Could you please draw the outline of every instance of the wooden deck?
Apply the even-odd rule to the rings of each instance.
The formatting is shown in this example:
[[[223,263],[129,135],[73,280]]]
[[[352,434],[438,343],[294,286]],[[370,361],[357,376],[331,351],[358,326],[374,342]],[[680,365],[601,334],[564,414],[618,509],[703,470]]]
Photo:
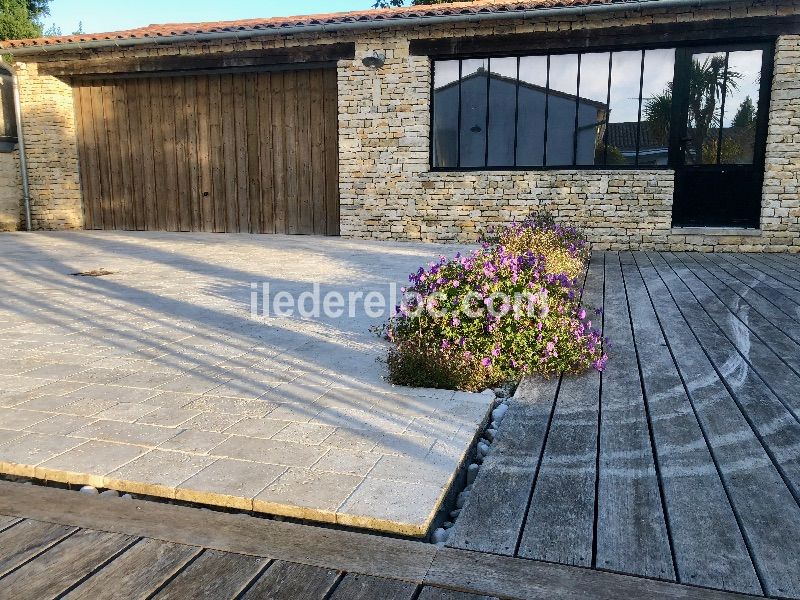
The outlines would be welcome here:
[[[789,255],[631,253],[594,253],[583,294],[589,306],[604,306],[600,322],[611,344],[607,371],[553,381],[523,381],[448,543],[449,547],[591,568],[756,595],[800,598],[800,257]]]
[[[136,500],[107,499],[78,492],[0,481],[0,599],[29,600],[61,599],[174,598],[309,600],[464,600],[519,599],[575,600],[579,598],[671,600],[745,600],[745,596],[593,570],[436,546],[425,543],[270,520],[251,516]]]

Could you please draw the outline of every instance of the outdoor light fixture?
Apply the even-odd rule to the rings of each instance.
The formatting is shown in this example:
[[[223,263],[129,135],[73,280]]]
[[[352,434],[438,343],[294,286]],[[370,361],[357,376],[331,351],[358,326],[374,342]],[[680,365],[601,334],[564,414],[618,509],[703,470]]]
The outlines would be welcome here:
[[[385,56],[375,51],[371,56],[367,56],[362,59],[362,64],[366,67],[374,69],[378,69],[385,65]]]

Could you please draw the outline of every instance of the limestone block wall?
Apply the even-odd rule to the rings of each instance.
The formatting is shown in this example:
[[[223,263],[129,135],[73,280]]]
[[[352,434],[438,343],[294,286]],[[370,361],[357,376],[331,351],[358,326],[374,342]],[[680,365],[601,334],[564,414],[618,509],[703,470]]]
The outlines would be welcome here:
[[[408,54],[409,39],[508,34],[608,27],[608,14],[585,14],[533,19],[349,31],[320,34],[294,34],[200,44],[190,41],[178,44],[103,50],[105,58],[207,54],[348,41],[356,42],[356,60],[338,62],[341,223],[343,236],[448,241],[473,241],[485,227],[521,217],[538,206],[587,229],[592,240],[601,248],[772,250],[800,249],[797,192],[800,181],[800,60],[797,36],[785,36],[778,42],[767,160],[761,235],[720,237],[676,232],[670,229],[673,173],[665,170],[635,171],[587,170],[444,173],[429,170],[430,60]],[[75,60],[97,54],[51,52],[19,62],[19,76],[30,167],[33,222],[35,228],[59,229],[81,227],[81,205],[72,93],[67,81],[38,74],[38,61]],[[680,11],[651,4],[615,14],[615,25],[641,25],[800,13],[800,0],[732,0],[729,5],[687,7]],[[365,68],[360,59],[376,50],[386,54],[386,65],[378,71]]]
[[[13,231],[19,229],[22,199],[22,195],[17,152],[0,153],[0,231]]]
[[[73,229],[82,227],[82,215],[77,146],[72,88],[66,81],[50,76],[39,76],[37,63],[20,63],[17,69],[23,127],[25,139],[31,201],[32,229]]]
[[[800,36],[783,36],[777,41],[766,154],[765,180],[763,189],[761,226],[764,244],[768,244],[776,249],[800,248]]]

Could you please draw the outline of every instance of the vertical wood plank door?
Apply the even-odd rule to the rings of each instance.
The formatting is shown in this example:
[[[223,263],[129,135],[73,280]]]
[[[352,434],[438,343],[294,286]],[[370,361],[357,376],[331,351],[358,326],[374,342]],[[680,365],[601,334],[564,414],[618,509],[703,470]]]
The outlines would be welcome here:
[[[339,235],[337,95],[336,70],[319,68],[299,71],[268,71],[216,74],[74,80],[74,90],[85,229],[154,230]]]

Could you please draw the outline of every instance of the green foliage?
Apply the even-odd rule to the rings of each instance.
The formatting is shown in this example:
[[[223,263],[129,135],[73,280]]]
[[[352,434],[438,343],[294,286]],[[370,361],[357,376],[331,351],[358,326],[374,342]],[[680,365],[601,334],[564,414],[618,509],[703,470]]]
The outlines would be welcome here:
[[[0,40],[28,38],[37,37],[42,34],[42,26],[37,19],[44,14],[42,11],[41,2],[27,2],[23,0],[0,0]]]
[[[517,379],[523,372],[551,376],[562,372],[579,373],[591,367],[602,370],[607,359],[602,349],[603,341],[579,303],[581,277],[589,257],[588,244],[579,230],[558,225],[547,214],[532,214],[527,220],[504,228],[487,238],[479,249],[467,256],[443,257],[409,276],[410,285],[397,312],[378,332],[393,344],[387,359],[390,380],[397,384],[473,391],[504,384]]]
[[[752,127],[755,122],[755,108],[751,98],[748,95],[742,102],[737,111],[732,121],[732,127]]]

